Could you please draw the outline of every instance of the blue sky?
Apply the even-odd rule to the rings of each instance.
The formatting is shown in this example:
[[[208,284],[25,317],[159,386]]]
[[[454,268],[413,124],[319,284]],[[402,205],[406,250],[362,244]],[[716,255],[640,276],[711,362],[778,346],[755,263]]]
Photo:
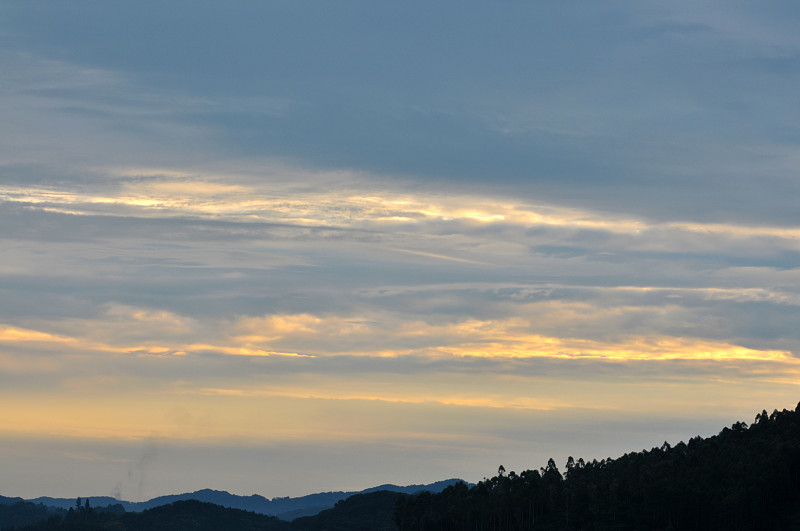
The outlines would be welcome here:
[[[394,483],[419,483],[457,476],[476,481],[498,469],[538,468],[550,457],[602,458],[716,431],[762,410],[797,404],[800,226],[798,218],[800,11],[790,2],[611,2],[598,4],[299,2],[8,2],[0,8],[0,378],[2,495],[118,495],[131,500],[206,487],[271,497]]]

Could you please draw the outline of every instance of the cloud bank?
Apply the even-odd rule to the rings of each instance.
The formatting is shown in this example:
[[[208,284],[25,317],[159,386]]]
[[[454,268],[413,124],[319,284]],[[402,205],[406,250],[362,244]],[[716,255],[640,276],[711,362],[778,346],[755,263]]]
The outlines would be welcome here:
[[[237,3],[230,10],[172,1],[131,6],[49,2],[43,10],[12,2],[0,7],[0,250],[0,397],[4,460],[14,464],[0,485],[10,495],[75,495],[76,484],[138,498],[206,487],[271,496],[458,477],[474,481],[504,465],[535,469],[550,456],[603,457],[719,429],[767,407],[790,407],[797,402],[800,228],[796,214],[798,133],[796,12],[788,3],[767,6],[621,3],[610,6],[367,5]],[[152,444],[158,446],[159,466],[120,483]],[[280,480],[291,467],[304,471],[293,484]]]

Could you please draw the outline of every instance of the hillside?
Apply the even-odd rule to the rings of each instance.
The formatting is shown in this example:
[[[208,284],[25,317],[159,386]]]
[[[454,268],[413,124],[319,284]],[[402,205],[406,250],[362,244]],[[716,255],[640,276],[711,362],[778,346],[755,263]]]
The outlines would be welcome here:
[[[740,421],[707,439],[696,437],[672,446],[667,443],[647,451],[626,454],[619,458],[588,462],[569,458],[563,476],[552,458],[543,469],[507,473],[501,468],[497,476],[470,488],[465,485],[455,485],[438,494],[424,494],[400,497],[395,520],[401,530],[445,531],[467,529],[518,530],[763,530],[800,529],[800,407],[799,403],[797,409],[759,413],[751,426]]]
[[[48,520],[22,529],[29,531],[223,531],[307,531],[316,530],[339,531],[392,531],[395,527],[392,518],[397,499],[403,494],[387,491],[378,491],[354,496],[317,515],[288,522],[274,517],[193,500],[183,500],[138,512],[127,512],[114,510],[86,508],[78,510],[72,509],[64,516],[53,517]]]

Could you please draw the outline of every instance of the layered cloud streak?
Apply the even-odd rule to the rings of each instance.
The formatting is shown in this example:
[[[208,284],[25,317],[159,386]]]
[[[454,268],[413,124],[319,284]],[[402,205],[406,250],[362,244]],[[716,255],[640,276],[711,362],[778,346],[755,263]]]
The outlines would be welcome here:
[[[364,175],[319,175],[283,166],[280,179],[265,180],[259,175],[218,176],[163,169],[121,170],[109,176],[106,186],[90,191],[62,186],[5,186],[0,192],[8,253],[4,262],[5,300],[30,299],[4,311],[0,339],[3,366],[7,375],[68,392],[81,382],[104,389],[112,381],[137,397],[141,386],[180,402],[187,396],[228,396],[247,403],[281,400],[352,400],[540,410],[589,407],[587,394],[578,390],[594,380],[655,388],[693,389],[699,380],[729,391],[740,385],[793,387],[798,339],[793,324],[799,303],[794,270],[779,263],[797,250],[796,228],[653,221],[495,197],[419,195],[399,185],[393,190]],[[593,405],[612,410],[624,409],[621,396],[597,392]],[[277,360],[263,365],[238,362],[229,357]],[[133,424],[119,433],[147,435]],[[38,309],[49,300],[49,313]]]

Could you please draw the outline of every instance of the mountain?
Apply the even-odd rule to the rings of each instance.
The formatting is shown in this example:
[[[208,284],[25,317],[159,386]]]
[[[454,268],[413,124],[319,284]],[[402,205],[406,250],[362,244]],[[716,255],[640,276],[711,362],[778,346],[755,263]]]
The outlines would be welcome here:
[[[63,498],[39,497],[34,499],[24,500],[32,503],[45,505],[45,506],[67,510],[76,506],[76,498]],[[119,504],[123,504],[124,505],[131,502],[124,502],[108,496],[101,496],[97,497],[82,497],[82,501],[89,499],[92,507],[101,507]]]
[[[465,482],[460,479],[453,478],[428,484],[418,484],[406,486],[398,486],[391,484],[385,484],[360,491],[360,493],[368,493],[380,491],[385,491],[396,492],[406,494],[414,494],[424,492],[428,492],[437,493],[452,485]]]
[[[395,531],[395,526],[392,519],[397,499],[404,494],[388,491],[376,491],[371,493],[357,494],[314,516],[306,517],[290,522],[269,516],[194,500],[183,500],[138,512],[121,513],[92,508],[72,509],[65,515],[54,517],[23,529],[27,531],[102,531],[114,530],[135,531],[348,531]]]
[[[285,520],[314,515],[326,509],[334,507],[336,503],[357,494],[363,494],[381,491],[388,491],[407,494],[412,494],[423,491],[438,492],[451,485],[462,482],[458,479],[449,479],[426,485],[399,486],[387,484],[356,492],[345,492],[341,491],[317,493],[299,497],[276,497],[271,500],[259,495],[244,496],[236,495],[223,491],[204,489],[189,493],[162,496],[143,502],[122,501],[107,496],[83,498],[83,500],[89,499],[91,507],[97,508],[115,505],[120,505],[128,512],[138,512],[180,501],[193,500],[261,514],[275,516]],[[67,510],[75,506],[76,499],[40,497],[28,501],[33,503]],[[4,498],[10,500],[23,501],[19,498]]]

